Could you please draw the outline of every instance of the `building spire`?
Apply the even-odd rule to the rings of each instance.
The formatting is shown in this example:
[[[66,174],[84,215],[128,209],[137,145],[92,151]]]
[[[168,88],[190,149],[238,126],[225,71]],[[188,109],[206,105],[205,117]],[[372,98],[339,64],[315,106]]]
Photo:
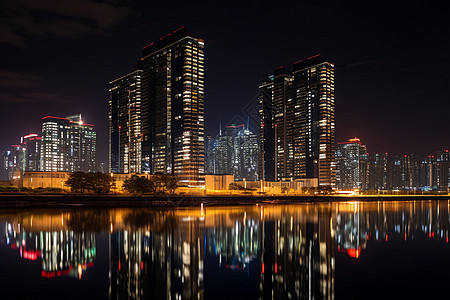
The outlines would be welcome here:
[[[223,135],[222,134],[222,132],[221,127],[222,129],[221,124],[221,117],[219,114],[219,136]]]

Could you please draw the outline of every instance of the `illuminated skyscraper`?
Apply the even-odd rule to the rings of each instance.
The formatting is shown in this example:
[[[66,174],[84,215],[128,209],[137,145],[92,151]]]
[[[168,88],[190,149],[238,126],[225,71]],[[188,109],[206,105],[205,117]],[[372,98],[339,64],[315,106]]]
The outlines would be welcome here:
[[[244,179],[248,180],[253,181],[257,180],[257,171],[258,151],[258,147],[257,136],[253,132],[249,130],[247,125],[247,129],[242,128],[237,134],[235,141],[235,153],[236,158],[235,163],[235,178],[239,180]]]
[[[41,139],[38,134],[34,134],[29,134],[21,138],[21,143],[17,145],[12,145],[8,150],[4,151],[0,154],[0,180],[11,180],[15,176],[22,176],[24,171],[40,171],[40,155]]]
[[[141,132],[141,80],[142,70],[137,70],[133,72],[111,82],[110,81],[109,120],[109,171],[121,173],[141,173],[142,160],[141,151],[142,153],[141,144],[142,139]]]
[[[260,140],[259,179],[272,180],[286,180],[300,178],[319,178],[319,185],[326,186],[335,186],[335,170],[334,145],[335,137],[334,94],[334,64],[326,61],[319,55],[295,63],[291,72],[282,67],[263,79],[260,89],[259,108],[261,125],[260,130]]]
[[[245,128],[244,124],[226,126],[222,135],[222,130],[216,139],[209,142],[208,151],[208,156],[207,165],[209,174],[223,174],[234,175],[234,178],[238,180],[257,180],[258,143],[257,140],[257,136],[248,129]]]
[[[221,131],[217,139],[216,162],[217,169],[217,174],[226,174],[230,175],[234,174],[233,164],[234,156],[234,141],[239,127],[244,125],[230,125],[225,127],[225,130]]]
[[[346,142],[341,142],[337,144],[336,153],[336,184],[339,189],[368,189],[368,157],[366,145],[361,144],[360,139],[354,138],[355,139],[350,139]]]
[[[13,145],[7,150],[2,152],[0,156],[0,180],[10,180],[14,179],[15,173],[19,176],[23,174],[25,162],[25,149],[23,145]]]
[[[389,188],[388,183],[388,153],[374,153],[370,155],[369,168],[369,189],[376,190],[385,190]]]
[[[205,162],[206,174],[218,174],[216,162],[217,160],[216,158],[218,146],[218,141],[217,139],[213,139],[211,136],[207,136],[207,138],[205,142],[205,155],[206,153]]]
[[[448,148],[447,150],[441,151],[436,154],[436,158],[438,170],[437,175],[438,176],[437,183],[437,187],[441,190],[445,191],[445,190],[450,193],[450,154]]]
[[[178,178],[180,186],[204,186],[204,180],[204,75],[204,41],[190,36],[184,27],[160,39],[157,43],[148,45],[143,48],[143,57],[139,60],[138,64],[142,70],[141,82],[142,92],[141,96],[142,104],[141,114],[142,118],[142,132],[143,136],[142,145],[143,172],[172,174]]]
[[[259,108],[260,122],[259,143],[258,166],[258,179],[261,180],[276,181],[275,160],[275,126],[273,110],[274,75],[268,75],[263,77],[262,83],[259,88]]]
[[[42,119],[41,167],[41,171],[61,171],[74,172],[78,171],[87,172],[96,172],[96,133],[92,124],[85,124],[81,118],[81,114],[66,117],[66,118],[47,116]]]
[[[33,133],[27,135],[22,138],[22,142],[25,148],[25,160],[24,171],[40,171],[40,161],[41,141],[41,137],[37,134]]]

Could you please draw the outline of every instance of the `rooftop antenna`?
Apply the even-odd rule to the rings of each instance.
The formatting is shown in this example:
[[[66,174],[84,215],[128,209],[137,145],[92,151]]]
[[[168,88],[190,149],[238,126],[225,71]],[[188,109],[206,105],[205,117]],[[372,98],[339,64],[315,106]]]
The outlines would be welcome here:
[[[222,134],[221,125],[221,116],[219,116],[219,136],[223,135]]]

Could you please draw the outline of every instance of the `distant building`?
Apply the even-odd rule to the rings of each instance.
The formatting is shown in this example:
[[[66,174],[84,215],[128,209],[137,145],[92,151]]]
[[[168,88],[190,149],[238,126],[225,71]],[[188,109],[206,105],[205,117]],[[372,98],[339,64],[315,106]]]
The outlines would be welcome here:
[[[392,155],[385,153],[374,153],[370,155],[369,164],[369,184],[367,189],[374,190],[382,190],[415,191],[422,190],[426,191],[433,190],[438,190],[445,191],[449,190],[449,171],[450,166],[448,150],[444,150],[431,154],[424,158],[414,154]]]
[[[419,168],[423,167],[420,160],[417,156],[412,154],[410,155],[405,154],[403,155],[395,155],[391,156],[388,160],[388,185],[389,189],[396,190],[415,190],[421,188],[421,181],[424,182],[420,178],[421,173]]]
[[[335,146],[334,87],[334,64],[326,61],[319,55],[295,63],[292,72],[283,67],[264,77],[260,86],[259,104],[260,122],[260,149],[258,169],[258,179],[273,180],[286,180],[302,178],[318,178],[320,186],[335,186]]]
[[[244,124],[238,125],[230,125],[225,128],[224,132],[220,131],[217,139],[209,141],[209,145],[207,151],[208,156],[207,165],[209,174],[226,174],[233,175],[238,180],[257,180],[257,174],[258,148],[257,136],[248,129],[246,129]]]
[[[354,138],[355,139],[350,139],[346,142],[341,142],[337,144],[335,157],[336,161],[336,186],[340,189],[359,189],[363,190],[368,188],[368,158],[367,147],[360,142],[360,139]]]
[[[258,152],[258,144],[257,137],[254,133],[249,130],[247,125],[247,129],[239,130],[235,139],[235,160],[234,162],[236,166],[234,174],[237,179],[240,180],[244,179],[249,180],[257,180],[257,174]]]
[[[22,142],[24,146],[25,150],[25,164],[24,171],[40,171],[40,165],[41,143],[41,138],[37,133],[33,133],[27,135],[22,138]]]
[[[38,171],[40,168],[40,158],[41,138],[38,134],[29,134],[21,138],[21,144],[13,145],[7,150],[2,152],[0,156],[0,180],[11,180],[15,177],[14,179],[20,179],[24,171]]]
[[[421,188],[427,190],[435,190],[448,191],[450,188],[450,156],[448,148],[447,150],[439,151],[433,154],[428,155],[425,159],[421,160],[420,169],[419,171],[420,177]]]
[[[388,153],[372,153],[369,157],[369,184],[368,189],[375,190],[386,190],[391,188],[388,184]]]
[[[84,123],[81,118],[81,114],[65,117],[67,118],[47,116],[42,119],[41,166],[40,171],[53,171],[74,172],[78,171],[87,172],[96,172],[96,133],[94,130],[94,125]]]
[[[142,70],[137,70],[111,82],[109,91],[110,95],[109,106],[109,172],[128,173],[141,173],[142,169],[142,151],[141,144],[142,140],[141,115],[141,82]]]
[[[217,174],[226,174],[230,175],[234,174],[235,170],[234,171],[236,157],[235,150],[235,138],[240,127],[244,128],[243,125],[230,125],[226,126],[225,130],[220,132],[217,138],[216,163],[217,171],[216,169]]]
[[[25,149],[23,145],[13,145],[7,150],[2,152],[0,156],[0,180],[6,181],[15,179],[14,177],[20,176],[23,172],[25,165]]]
[[[205,162],[206,174],[218,174],[217,159],[218,141],[217,139],[213,139],[211,136],[207,136],[207,138],[205,142],[205,151],[206,155],[205,158]]]
[[[450,155],[449,150],[445,150],[440,152],[435,156],[437,156],[438,176],[438,180],[437,185],[440,190],[450,192]]]

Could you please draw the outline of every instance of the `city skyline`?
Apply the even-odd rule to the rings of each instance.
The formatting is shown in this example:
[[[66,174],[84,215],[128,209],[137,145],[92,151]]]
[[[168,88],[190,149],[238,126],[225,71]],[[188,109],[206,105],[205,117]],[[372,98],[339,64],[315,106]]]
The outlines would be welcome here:
[[[66,115],[79,110],[91,122],[97,125],[100,162],[107,162],[107,95],[105,91],[110,80],[132,71],[132,66],[139,55],[138,50],[150,42],[184,25],[196,36],[204,38],[206,43],[205,132],[215,135],[219,116],[228,125],[236,119],[245,119],[250,115],[249,106],[256,97],[258,83],[263,73],[302,58],[321,53],[332,59],[336,66],[336,140],[345,140],[354,135],[364,140],[370,149],[392,153],[412,152],[423,154],[448,148],[449,123],[444,121],[449,102],[445,99],[446,91],[444,82],[448,81],[448,58],[444,54],[449,42],[438,38],[449,31],[440,17],[440,4],[409,3],[406,8],[401,4],[392,4],[388,11],[382,2],[369,9],[363,5],[314,4],[298,4],[246,3],[238,10],[234,11],[232,5],[219,8],[235,17],[228,20],[214,14],[218,7],[213,4],[180,5],[172,10],[168,18],[164,5],[152,7],[152,21],[148,21],[150,7],[146,4],[131,6],[119,6],[104,1],[105,17],[88,13],[99,9],[96,2],[88,1],[66,4],[74,10],[68,13],[58,5],[38,7],[24,1],[17,4],[5,3],[1,7],[5,14],[1,20],[7,26],[2,37],[1,104],[5,107],[0,118],[0,147],[4,149],[15,143],[17,138],[39,130],[39,118],[45,115]],[[34,32],[12,17],[23,16],[22,21],[30,20],[29,13],[48,12],[48,16],[38,18]],[[73,17],[73,21],[58,31],[49,29],[45,24],[58,24],[58,16]],[[294,11],[301,11],[302,18],[298,26],[281,26],[295,23]],[[324,14],[323,24],[308,25],[320,14]],[[420,17],[424,20],[417,23],[410,22]],[[301,25],[307,25],[308,30],[301,30]],[[159,26],[147,26],[155,21]],[[68,68],[59,67],[63,61]],[[190,17],[185,11],[194,12]]]
[[[0,0],[0,255],[3,298],[36,299],[58,298],[71,299],[247,299],[433,299],[448,294],[450,259],[450,105],[448,87],[450,80],[450,24],[447,1],[399,0],[364,1],[344,0],[301,1],[291,0],[167,1],[107,0]]]

